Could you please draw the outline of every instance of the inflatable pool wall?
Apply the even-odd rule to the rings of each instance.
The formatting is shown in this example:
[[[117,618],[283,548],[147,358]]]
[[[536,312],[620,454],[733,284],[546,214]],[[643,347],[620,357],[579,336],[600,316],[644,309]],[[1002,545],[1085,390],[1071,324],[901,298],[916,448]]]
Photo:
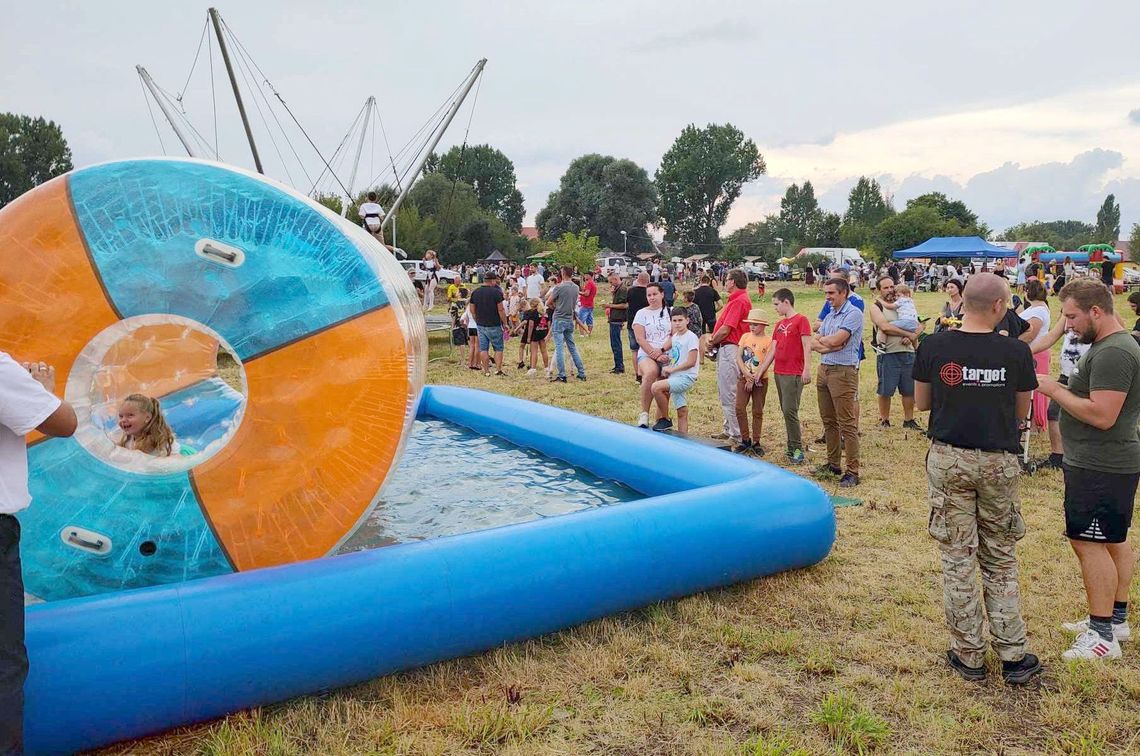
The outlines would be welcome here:
[[[426,336],[418,300],[404,270],[372,237],[313,201],[269,179],[228,166],[193,160],[156,159],[116,162],[80,169],[38,187],[0,211],[0,348],[18,358],[51,362],[81,421],[74,439],[30,438],[32,508],[21,514],[26,590],[36,598],[52,600],[206,577],[320,557],[335,551],[372,509],[414,419],[425,370]],[[115,446],[117,403],[133,391],[160,397],[184,453],[161,460]],[[218,352],[228,353],[241,390],[221,380]]]
[[[529,447],[629,485],[648,496],[642,500],[494,529],[254,571],[28,607],[27,643],[31,662],[26,711],[27,745],[31,753],[73,752],[217,717],[233,711],[368,680],[400,670],[473,653],[648,604],[815,563],[827,556],[835,536],[835,518],[827,495],[814,484],[777,467],[676,438],[501,395],[451,387],[427,387],[419,414],[446,420]]]

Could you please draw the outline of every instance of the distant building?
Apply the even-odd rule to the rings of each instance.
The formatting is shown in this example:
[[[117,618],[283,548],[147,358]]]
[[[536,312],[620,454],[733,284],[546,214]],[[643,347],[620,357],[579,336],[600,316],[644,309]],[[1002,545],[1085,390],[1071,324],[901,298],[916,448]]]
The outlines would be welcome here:
[[[534,226],[523,226],[520,230],[520,235],[521,235],[529,240],[535,240],[541,237],[538,228]]]

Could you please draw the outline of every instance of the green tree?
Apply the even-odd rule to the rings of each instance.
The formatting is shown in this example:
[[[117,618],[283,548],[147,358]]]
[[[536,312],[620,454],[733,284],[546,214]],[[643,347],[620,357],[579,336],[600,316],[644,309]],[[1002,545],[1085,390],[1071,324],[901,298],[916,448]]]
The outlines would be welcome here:
[[[421,215],[419,209],[412,204],[404,204],[398,210],[393,227],[389,229],[387,237],[389,241],[408,253],[409,258],[421,258],[427,249],[436,249],[441,246],[441,233],[438,223],[434,218]]]
[[[895,212],[893,207],[886,197],[878,182],[865,176],[861,176],[849,194],[848,207],[843,219],[845,224],[859,223],[870,227],[874,227]]]
[[[1133,223],[1130,234],[1129,243],[1130,254],[1134,259],[1136,255],[1140,254],[1140,223]]]
[[[477,198],[472,187],[463,182],[450,179],[437,172],[425,176],[414,185],[408,195],[408,199],[423,215],[435,218],[437,223],[445,230],[462,227],[479,214],[480,210]]]
[[[678,240],[687,245],[715,245],[719,243],[719,230],[725,222],[732,205],[739,196],[745,184],[766,172],[766,165],[754,142],[731,124],[710,124],[703,129],[688,125],[663,157],[655,179],[661,199],[661,212],[667,231],[667,239]]]
[[[1095,227],[1087,222],[1076,220],[1058,220],[1045,222],[1037,221],[1029,223],[1021,223],[1002,231],[1001,238],[1010,241],[1032,241],[1046,243],[1059,250],[1074,250],[1083,245],[1097,242],[1097,235]]]
[[[339,216],[343,208],[343,198],[340,194],[319,192],[312,196],[313,200],[329,209]]]
[[[553,259],[560,266],[570,266],[583,273],[590,272],[594,270],[600,248],[598,236],[589,236],[587,231],[583,230],[576,234],[567,232],[562,235],[555,244]]]
[[[517,186],[517,178],[513,162],[501,151],[487,144],[469,146],[454,146],[438,160],[438,172],[451,179],[461,181],[473,188],[480,207],[502,220],[511,230],[518,231],[521,227],[524,215],[523,197]]]
[[[59,126],[52,121],[11,113],[1,113],[0,118],[0,209],[30,189],[72,169],[72,154]]]
[[[888,218],[875,227],[872,237],[875,250],[883,257],[889,256],[895,251],[911,247],[937,236],[953,236],[974,235],[975,229],[965,229],[955,220],[943,218],[937,209],[927,204],[909,205],[906,210]]]
[[[781,246],[777,238],[785,238],[784,250],[789,251],[788,238],[783,224],[777,215],[769,215],[760,221],[753,222],[735,230],[722,239],[723,254],[729,255],[731,250],[739,251],[741,257],[748,256],[758,256],[768,263],[774,263],[780,255]]]
[[[989,230],[985,224],[979,221],[978,216],[961,201],[951,199],[941,192],[932,192],[913,198],[907,202],[907,209],[918,207],[928,207],[935,210],[941,219],[956,222],[961,230],[968,233],[943,234],[946,235],[978,235],[984,237],[988,236]]]
[[[859,249],[861,251],[873,252],[873,245],[874,227],[862,222],[845,222],[841,226],[839,232],[840,246]]]
[[[646,227],[657,222],[657,191],[645,170],[632,161],[598,154],[588,154],[573,160],[560,180],[559,189],[549,195],[546,206],[536,214],[536,223],[544,239],[559,239],[565,232],[576,234],[584,230],[599,237],[602,246],[621,251],[623,243],[621,231],[627,232],[630,251],[647,251],[652,249]]]
[[[1116,202],[1113,194],[1108,194],[1097,213],[1095,233],[1097,243],[1113,243],[1119,238],[1120,230],[1120,205]]]
[[[808,246],[819,247],[836,247],[841,245],[841,228],[842,220],[840,214],[826,211],[820,211],[815,214],[808,229]]]
[[[812,224],[817,222],[817,217],[820,213],[818,202],[814,194],[814,189],[810,181],[805,181],[802,186],[793,183],[787,189],[784,196],[781,200],[781,208],[779,217],[789,236],[789,241],[793,240],[803,246],[816,246],[808,243],[811,237]]]

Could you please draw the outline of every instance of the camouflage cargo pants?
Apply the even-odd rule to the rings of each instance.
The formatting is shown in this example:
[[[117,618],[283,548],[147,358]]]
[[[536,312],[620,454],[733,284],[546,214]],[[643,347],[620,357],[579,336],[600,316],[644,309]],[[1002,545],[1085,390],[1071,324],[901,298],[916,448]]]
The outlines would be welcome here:
[[[982,606],[984,602],[995,652],[1004,661],[1018,661],[1026,652],[1026,626],[1021,614],[1015,546],[1025,532],[1018,499],[1018,463],[1015,454],[962,449],[935,442],[928,451],[927,466],[931,508],[928,529],[939,544],[943,571],[945,615],[951,636],[951,648],[967,666],[982,666],[985,650]],[[979,566],[982,579],[981,592],[978,585]]]

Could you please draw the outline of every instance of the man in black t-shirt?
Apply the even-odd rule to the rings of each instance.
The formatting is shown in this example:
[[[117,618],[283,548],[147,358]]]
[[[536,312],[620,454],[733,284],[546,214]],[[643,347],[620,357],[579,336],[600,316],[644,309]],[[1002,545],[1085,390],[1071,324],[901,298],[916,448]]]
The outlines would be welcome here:
[[[694,301],[701,313],[702,319],[702,333],[711,334],[716,320],[716,306],[722,297],[712,286],[710,277],[706,275],[701,278],[700,285],[694,289]]]
[[[1007,683],[1023,684],[1042,671],[1037,656],[1027,653],[1026,627],[1021,613],[1015,546],[1025,532],[1018,501],[1019,422],[1026,417],[1033,390],[1038,387],[1029,345],[993,332],[1005,316],[1010,292],[1007,282],[992,273],[971,275],[963,293],[963,321],[960,329],[932,334],[920,344],[913,371],[916,409],[931,411],[928,435],[933,439],[926,463],[930,495],[929,533],[940,545],[944,587],[944,608],[952,643],[946,657],[954,670],[968,681],[985,679],[982,600],[988,615],[993,648],[1003,662],[1003,677]],[[979,566],[983,575],[981,591],[977,579]]]
[[[472,318],[477,326],[477,335],[481,362],[485,374],[490,375],[490,363],[489,350],[494,347],[495,355],[496,375],[506,375],[502,369],[504,346],[504,328],[509,322],[503,303],[504,299],[503,291],[499,285],[499,275],[493,270],[486,273],[482,281],[482,285],[472,293],[469,304],[469,323]]]
[[[648,273],[644,271],[639,272],[633,285],[628,289],[627,306],[625,313],[629,345],[636,374],[637,356],[639,346],[633,331],[633,323],[636,313],[648,305],[646,288],[650,282]],[[640,385],[640,376],[636,375],[635,379]]]
[[[613,374],[624,374],[624,346],[622,338],[622,331],[626,323],[626,314],[628,303],[628,290],[618,273],[611,272],[608,277],[611,288],[612,302],[606,309],[610,340],[610,345],[614,360],[614,367],[609,371]]]

